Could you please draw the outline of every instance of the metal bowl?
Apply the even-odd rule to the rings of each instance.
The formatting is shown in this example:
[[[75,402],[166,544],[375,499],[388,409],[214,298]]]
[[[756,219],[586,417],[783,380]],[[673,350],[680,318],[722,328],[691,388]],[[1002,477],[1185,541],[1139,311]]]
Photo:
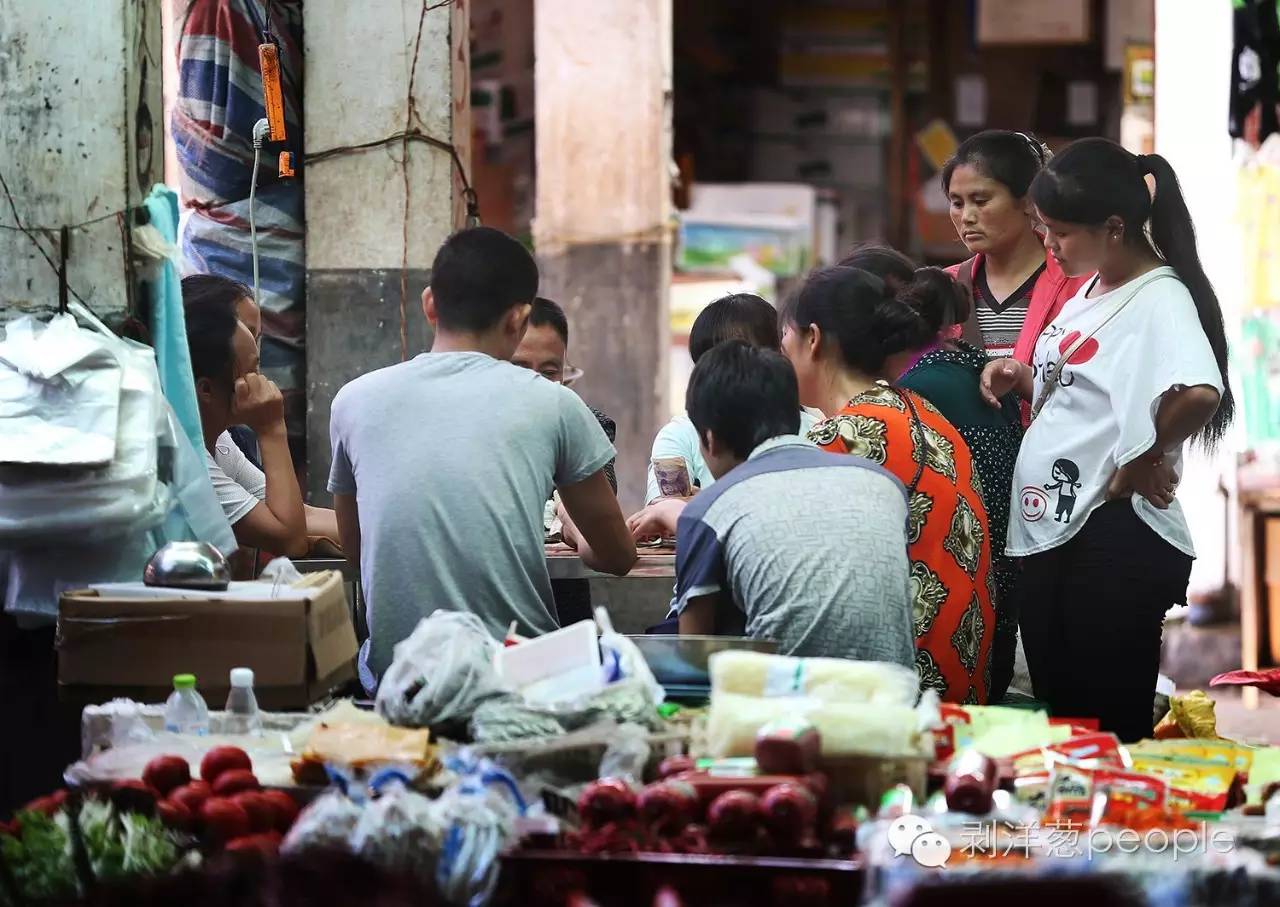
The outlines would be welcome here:
[[[658,682],[664,685],[705,685],[710,683],[708,663],[709,657],[716,652],[730,650],[745,650],[771,654],[776,652],[777,644],[773,641],[731,636],[659,635],[633,635],[629,637],[638,647]]]
[[[212,545],[206,542],[170,542],[156,551],[144,569],[143,580],[146,586],[155,586],[214,591],[227,590],[231,578],[230,569],[225,557]]]

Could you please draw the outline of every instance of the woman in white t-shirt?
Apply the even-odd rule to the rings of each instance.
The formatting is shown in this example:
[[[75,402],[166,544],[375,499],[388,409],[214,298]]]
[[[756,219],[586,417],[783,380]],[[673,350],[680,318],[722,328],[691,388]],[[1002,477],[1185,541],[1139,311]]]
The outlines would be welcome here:
[[[1030,365],[1009,359],[989,363],[983,375],[984,394],[991,405],[1012,388],[1038,409],[1024,440],[1015,471],[1007,553],[1023,559],[1023,571],[1013,596],[1035,692],[1058,715],[1100,718],[1102,727],[1129,741],[1150,735],[1163,615],[1171,605],[1184,601],[1194,550],[1176,494],[1185,443],[1194,437],[1209,448],[1219,442],[1235,411],[1227,379],[1227,346],[1219,303],[1198,259],[1193,227],[1172,167],[1160,155],[1134,155],[1105,139],[1086,139],[1068,146],[1033,182],[1030,193],[1046,232],[1045,245],[1067,275],[1092,275],[1040,334]],[[1144,179],[1154,176],[1154,197]]]

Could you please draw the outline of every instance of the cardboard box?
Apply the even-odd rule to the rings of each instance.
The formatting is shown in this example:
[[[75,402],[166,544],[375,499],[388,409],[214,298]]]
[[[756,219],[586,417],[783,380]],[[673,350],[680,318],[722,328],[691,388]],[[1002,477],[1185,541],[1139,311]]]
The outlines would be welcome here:
[[[195,673],[199,690],[211,708],[219,708],[227,696],[230,668],[244,666],[255,670],[255,693],[263,709],[304,708],[353,677],[358,646],[341,576],[336,570],[307,575],[283,592],[288,598],[244,600],[176,596],[172,598],[134,598],[87,589],[65,592],[60,600],[57,638],[59,686],[68,699],[99,701],[121,695],[149,702],[162,702],[172,690],[172,676],[181,673]]]

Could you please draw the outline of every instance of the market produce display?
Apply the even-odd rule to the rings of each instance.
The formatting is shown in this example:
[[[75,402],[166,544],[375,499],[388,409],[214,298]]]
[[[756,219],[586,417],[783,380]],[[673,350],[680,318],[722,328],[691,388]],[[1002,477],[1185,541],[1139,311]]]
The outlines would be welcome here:
[[[377,714],[342,702],[317,715],[271,716],[271,734],[209,737],[166,734],[142,722],[142,708],[117,702],[86,725],[99,751],[67,771],[74,788],[35,800],[0,829],[0,907],[88,895],[130,878],[164,875],[213,861],[275,860],[338,853],[436,892],[444,902],[471,906],[505,903],[700,903],[722,896],[736,903],[855,904],[863,891],[886,902],[902,886],[939,883],[931,874],[946,865],[948,878],[1053,875],[1062,865],[1127,873],[1145,884],[1200,886],[1231,871],[1261,890],[1280,868],[1280,751],[1219,738],[1211,698],[1200,692],[1172,696],[1154,739],[1126,745],[1088,716],[1061,718],[1015,708],[942,705],[898,666],[723,650],[710,658],[711,696],[706,708],[668,705],[635,644],[604,627],[598,660],[544,664],[540,650],[498,659],[496,644],[463,617],[437,614],[425,620],[415,641],[398,652],[400,686],[386,691]],[[1184,854],[1176,865],[1153,853],[1092,853],[1094,836],[1123,834],[1177,840]],[[503,664],[537,668],[528,686],[502,674]],[[1210,854],[1210,842],[1228,834],[1230,847]]]

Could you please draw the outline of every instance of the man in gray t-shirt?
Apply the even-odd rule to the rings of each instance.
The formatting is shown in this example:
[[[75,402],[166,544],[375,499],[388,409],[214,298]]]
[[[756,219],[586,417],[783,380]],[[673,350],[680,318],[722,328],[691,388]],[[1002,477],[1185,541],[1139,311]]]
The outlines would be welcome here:
[[[740,611],[749,637],[774,640],[783,654],[883,661],[915,666],[907,548],[907,495],[899,479],[865,459],[827,453],[797,437],[799,403],[793,368],[778,354],[731,340],[703,355],[690,381],[687,408],[716,483],[692,498],[678,519],[676,606],[681,634],[716,633],[728,612]]]
[[[328,487],[333,492],[344,550],[359,561],[372,638],[365,664],[377,677],[390,665],[395,644],[409,635],[422,617],[439,608],[474,612],[498,638],[516,621],[519,633],[535,635],[557,628],[544,551],[543,507],[555,486],[571,519],[569,534],[588,567],[624,575],[634,563],[635,549],[603,469],[615,453],[591,411],[572,391],[508,363],[522,336],[537,283],[536,264],[516,241],[491,228],[474,228],[451,236],[437,256],[423,306],[436,331],[433,351],[363,376],[344,387],[333,400],[330,427],[333,461]]]

